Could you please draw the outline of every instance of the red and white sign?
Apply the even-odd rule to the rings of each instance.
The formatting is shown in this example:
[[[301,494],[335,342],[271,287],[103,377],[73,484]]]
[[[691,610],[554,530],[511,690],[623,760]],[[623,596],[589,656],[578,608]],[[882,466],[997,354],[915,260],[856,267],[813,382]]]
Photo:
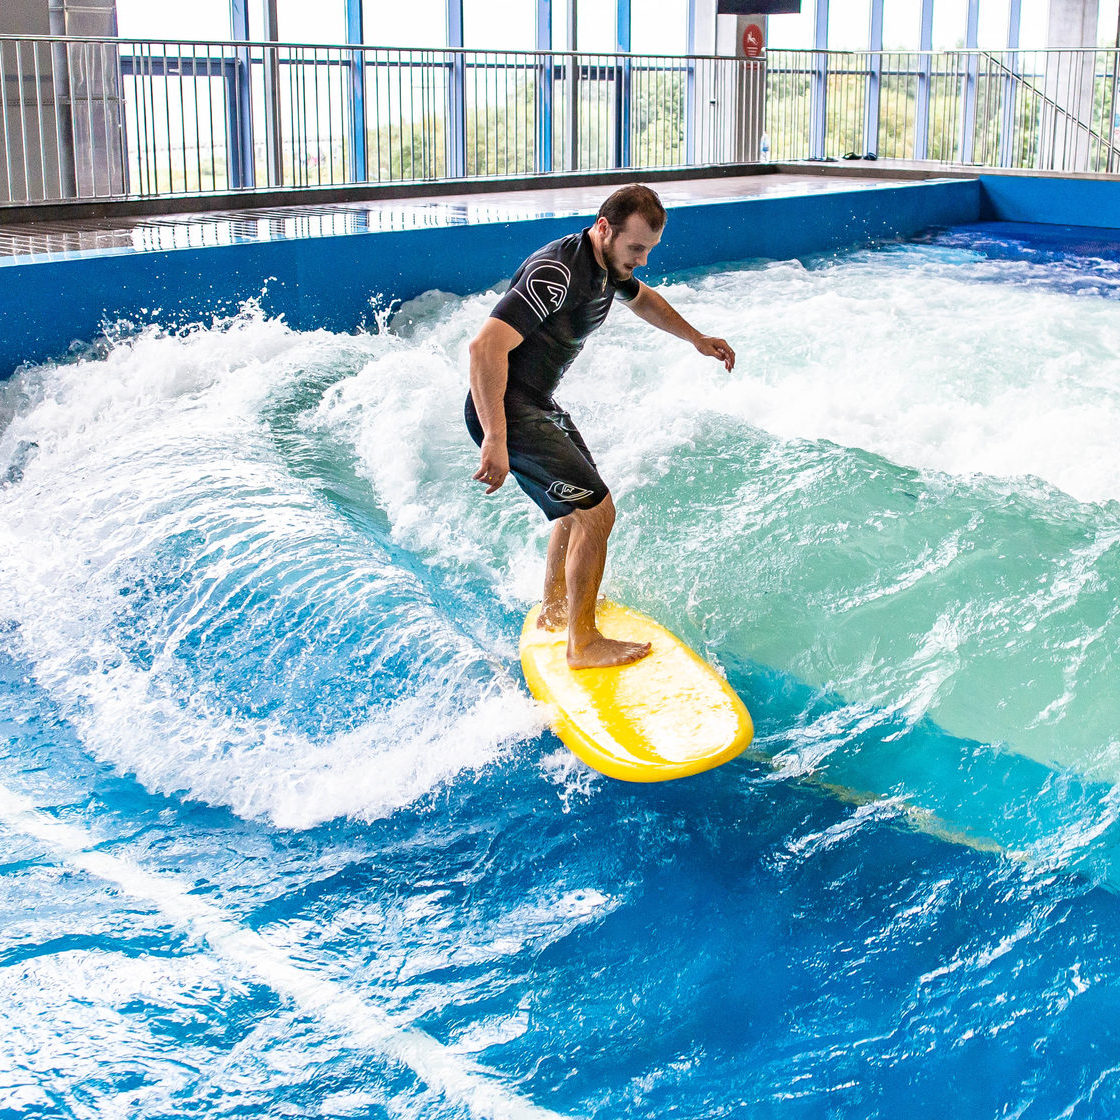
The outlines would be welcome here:
[[[764,37],[762,29],[758,24],[752,23],[746,26],[742,35],[742,44],[743,54],[748,58],[758,58],[762,52],[764,45]]]

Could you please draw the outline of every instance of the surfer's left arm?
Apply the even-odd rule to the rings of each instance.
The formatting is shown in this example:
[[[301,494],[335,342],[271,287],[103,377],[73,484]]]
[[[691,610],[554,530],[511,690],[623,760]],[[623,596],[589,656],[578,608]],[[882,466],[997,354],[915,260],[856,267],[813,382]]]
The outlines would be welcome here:
[[[643,283],[639,282],[639,293],[631,300],[627,301],[627,306],[642,319],[652,325],[692,344],[702,355],[714,357],[722,361],[728,371],[733,369],[735,362],[735,352],[724,339],[703,334],[686,321],[661,295]]]

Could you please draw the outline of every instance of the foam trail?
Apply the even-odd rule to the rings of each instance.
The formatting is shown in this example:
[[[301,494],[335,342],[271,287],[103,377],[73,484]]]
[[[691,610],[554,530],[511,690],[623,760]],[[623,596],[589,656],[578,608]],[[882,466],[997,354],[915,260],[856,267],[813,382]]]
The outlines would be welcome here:
[[[509,673],[486,618],[463,627],[456,612],[461,602],[384,544],[379,516],[367,490],[356,494],[354,519],[330,495],[346,478],[346,457],[294,434],[325,384],[381,351],[401,348],[392,338],[293,334],[282,324],[248,313],[229,324],[176,338],[147,334],[115,348],[101,361],[28,371],[6,391],[16,411],[0,442],[0,578],[9,592],[0,603],[10,642],[94,756],[139,779],[147,789],[228,806],[243,816],[301,829],[340,816],[379,818],[503,757],[510,744],[538,734],[542,723]]]
[[[481,1120],[561,1120],[561,1116],[505,1088],[486,1069],[456,1054],[423,1031],[397,1022],[369,1000],[295,963],[288,954],[217,907],[202,900],[174,876],[147,871],[131,861],[97,850],[97,838],[80,828],[58,822],[20,794],[0,785],[0,821],[53,848],[69,865],[111,883],[133,897],[154,904],[167,919],[194,932],[225,959],[251,971],[277,993],[361,1047],[368,1048],[407,1066],[427,1085]]]

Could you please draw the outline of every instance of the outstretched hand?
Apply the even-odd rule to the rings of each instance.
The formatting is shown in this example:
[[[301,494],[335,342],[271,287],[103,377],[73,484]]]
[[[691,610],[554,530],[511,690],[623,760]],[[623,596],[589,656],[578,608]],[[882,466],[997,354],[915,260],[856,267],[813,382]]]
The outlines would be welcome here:
[[[727,371],[731,371],[735,364],[735,353],[728,343],[723,339],[711,336],[702,336],[694,342],[696,348],[702,355],[714,357],[722,361]]]

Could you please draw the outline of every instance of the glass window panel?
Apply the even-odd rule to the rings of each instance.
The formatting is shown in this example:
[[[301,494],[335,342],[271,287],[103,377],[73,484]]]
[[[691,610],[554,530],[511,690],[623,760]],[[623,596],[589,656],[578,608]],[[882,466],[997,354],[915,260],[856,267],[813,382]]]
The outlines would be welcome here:
[[[934,0],[932,49],[937,50],[955,50],[964,48],[967,25],[967,0]]]
[[[446,0],[411,0],[401,4],[381,2],[371,3],[367,0],[363,7],[364,42],[371,46],[441,48],[447,46],[447,29]]]
[[[342,43],[346,41],[345,0],[315,0],[314,4],[303,0],[277,0],[277,16],[279,39],[286,42],[307,43]]]
[[[869,44],[870,24],[870,0],[830,0],[829,8],[827,48],[834,50],[866,50]]]
[[[579,0],[577,23],[577,47],[582,52],[590,52],[613,53],[616,47],[616,3],[612,0]]]
[[[1048,0],[1022,0],[1019,45],[1022,49],[1033,50],[1045,48],[1048,16]]]
[[[535,23],[536,7],[535,0],[464,0],[463,24],[464,46],[479,50],[532,50],[536,46]]]
[[[1008,38],[1009,0],[982,0],[979,9],[978,34],[977,46],[981,49],[995,51],[1006,50]]]
[[[772,15],[767,17],[767,46],[776,49],[805,50],[813,48],[814,42],[815,12],[814,0],[803,0],[801,13]]]
[[[884,49],[889,50],[916,51],[920,49],[921,37],[921,0],[885,0],[883,18],[883,39]]]
[[[688,0],[631,0],[631,49],[636,53],[681,55],[687,52],[687,40]]]
[[[130,38],[201,40],[214,39],[227,40],[232,37],[229,0],[195,0],[185,5],[155,4],[148,0],[117,0],[118,35]]]

